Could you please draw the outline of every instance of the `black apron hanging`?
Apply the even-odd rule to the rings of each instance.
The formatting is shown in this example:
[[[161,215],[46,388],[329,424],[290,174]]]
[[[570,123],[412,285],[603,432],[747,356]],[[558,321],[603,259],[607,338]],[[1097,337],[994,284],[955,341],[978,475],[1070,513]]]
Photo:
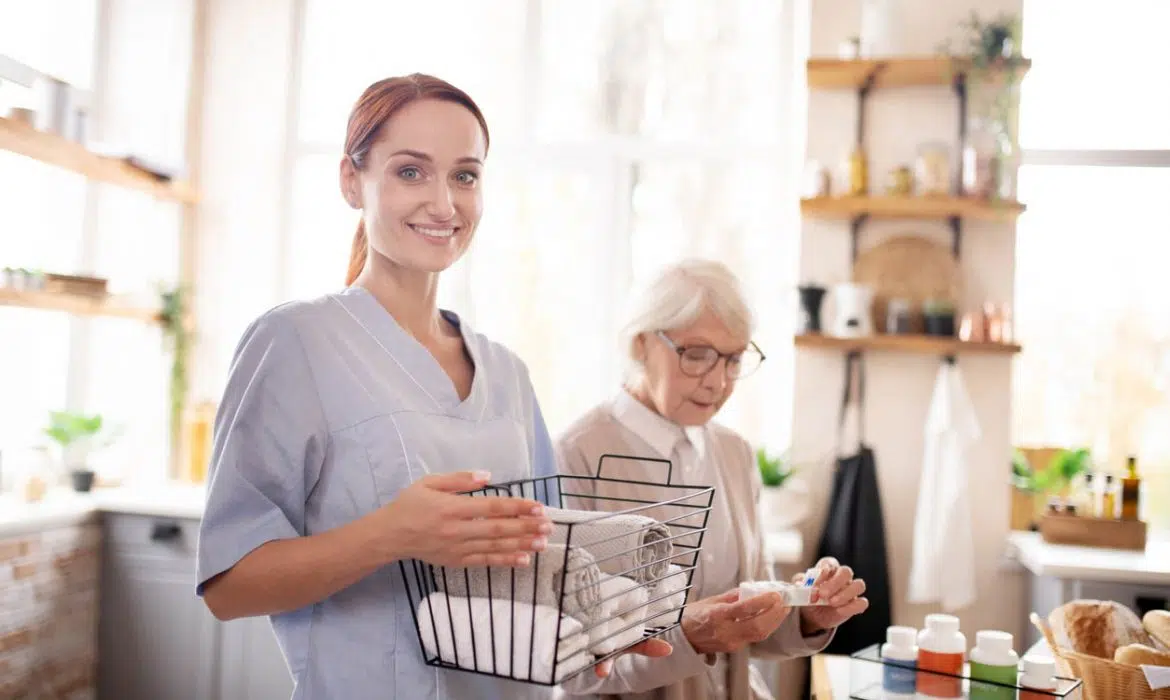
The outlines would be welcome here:
[[[845,417],[852,393],[854,366],[858,369],[858,446],[855,454],[837,457],[833,485],[823,531],[817,549],[817,560],[823,557],[834,557],[843,565],[851,566],[855,577],[865,581],[869,607],[865,612],[847,621],[838,628],[825,653],[850,654],[867,646],[885,641],[887,627],[892,624],[891,598],[885,533],[874,453],[864,440],[865,375],[863,359],[859,353],[849,353],[846,359],[846,375],[838,431],[838,455],[840,455]]]

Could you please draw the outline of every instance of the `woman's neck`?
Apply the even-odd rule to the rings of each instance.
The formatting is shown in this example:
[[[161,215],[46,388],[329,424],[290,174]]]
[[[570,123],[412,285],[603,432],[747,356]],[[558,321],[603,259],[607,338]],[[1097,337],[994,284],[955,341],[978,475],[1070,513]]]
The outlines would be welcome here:
[[[449,334],[437,308],[437,289],[439,273],[411,270],[395,264],[388,260],[370,260],[355,281],[353,285],[366,289],[394,318],[400,327],[425,345]]]

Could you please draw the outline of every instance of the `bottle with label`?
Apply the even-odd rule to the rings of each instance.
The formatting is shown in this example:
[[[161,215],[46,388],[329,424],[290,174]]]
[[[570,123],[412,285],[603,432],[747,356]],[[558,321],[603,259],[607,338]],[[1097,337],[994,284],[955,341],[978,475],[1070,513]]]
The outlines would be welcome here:
[[[1021,689],[1019,693],[1019,700],[1051,700],[1055,695],[1051,692],[1029,692],[1029,690],[1040,691],[1054,691],[1057,686],[1055,675],[1055,662],[1050,660],[1043,660],[1026,657],[1023,662],[1023,672],[1019,679],[1019,685]]]
[[[1130,455],[1127,460],[1127,474],[1122,480],[1120,517],[1124,520],[1138,520],[1140,516],[1140,494],[1141,480],[1137,472],[1136,456]]]
[[[992,630],[979,630],[976,635],[976,646],[970,651],[970,699],[975,700],[1014,700],[1016,692],[1015,686],[1019,662],[1019,657],[1012,647],[1013,637],[1010,633]]]
[[[958,698],[962,696],[962,671],[967,645],[965,636],[960,630],[960,623],[957,617],[944,614],[929,614],[925,618],[926,627],[918,634],[918,670],[928,672],[917,674],[916,691],[920,696],[928,698]]]
[[[888,700],[910,700],[914,698],[916,681],[915,669],[917,664],[918,648],[916,644],[917,631],[914,627],[900,626],[892,626],[887,629],[887,640],[880,650],[883,663],[883,699]]]
[[[859,144],[851,153],[848,162],[848,193],[852,196],[865,196],[868,192],[868,166],[866,154]]]

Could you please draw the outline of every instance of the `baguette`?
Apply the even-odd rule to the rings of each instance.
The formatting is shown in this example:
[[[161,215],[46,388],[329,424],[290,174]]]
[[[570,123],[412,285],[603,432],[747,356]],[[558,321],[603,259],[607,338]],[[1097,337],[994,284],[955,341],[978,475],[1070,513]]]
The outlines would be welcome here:
[[[1118,648],[1115,653],[1114,662],[1134,666],[1144,665],[1163,666],[1170,666],[1170,653],[1160,651],[1142,644],[1132,644]]]
[[[1086,600],[1075,600],[1062,605],[1051,612],[1048,619],[1051,630],[1058,645],[1078,652],[1105,659],[1112,660],[1118,648],[1133,644],[1152,646],[1153,642],[1143,627],[1141,619],[1129,608],[1114,601]]]
[[[1156,643],[1166,651],[1170,651],[1170,611],[1164,610],[1150,610],[1144,616],[1142,620],[1145,630]]]

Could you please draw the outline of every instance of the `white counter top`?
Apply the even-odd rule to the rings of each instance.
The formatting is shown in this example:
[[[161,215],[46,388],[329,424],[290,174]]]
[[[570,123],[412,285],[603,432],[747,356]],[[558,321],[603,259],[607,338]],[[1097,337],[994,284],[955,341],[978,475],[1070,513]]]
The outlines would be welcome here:
[[[1040,533],[1016,531],[1008,535],[1009,555],[1035,575],[1078,580],[1170,586],[1170,539],[1151,533],[1144,551],[1133,551],[1105,548],[1050,544],[1043,541]]]
[[[202,518],[206,489],[201,485],[169,483],[150,487],[144,486],[96,489],[91,493],[81,494],[65,489],[52,490],[41,502],[25,503],[10,495],[0,496],[0,539],[40,530],[83,522],[102,512],[115,512],[188,519]]]

